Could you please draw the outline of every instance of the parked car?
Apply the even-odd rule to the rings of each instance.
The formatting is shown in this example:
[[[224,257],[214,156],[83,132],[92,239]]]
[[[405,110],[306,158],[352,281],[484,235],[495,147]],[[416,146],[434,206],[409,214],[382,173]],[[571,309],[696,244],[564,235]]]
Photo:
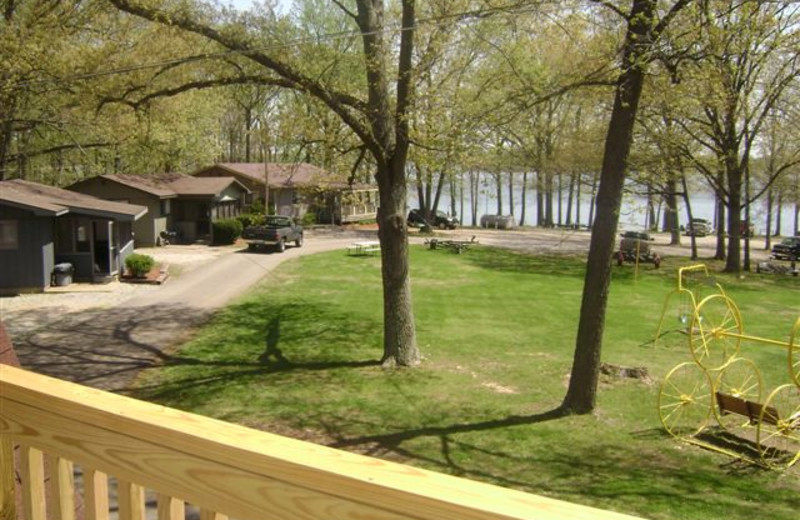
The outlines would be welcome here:
[[[709,220],[700,218],[693,218],[686,230],[687,235],[702,236],[713,234],[714,230],[713,225]]]
[[[781,242],[773,247],[771,252],[773,257],[776,259],[795,260],[800,259],[800,236],[784,238]]]
[[[624,262],[644,262],[653,263],[656,268],[660,267],[661,259],[659,255],[651,251],[650,242],[655,241],[647,232],[628,231],[621,234],[620,248],[616,255],[618,265],[622,266]]]
[[[303,227],[295,222],[293,218],[284,216],[273,216],[271,215],[266,217],[263,224],[247,226],[243,231],[242,236],[243,240],[247,242],[249,250],[254,250],[263,246],[273,246],[277,252],[284,252],[287,242],[294,242],[296,247],[301,247],[303,244]]]
[[[516,227],[517,223],[515,217],[512,215],[496,215],[484,214],[480,220],[480,226],[484,228],[501,229],[511,229]]]
[[[453,216],[448,215],[441,211],[436,211],[432,218],[432,222],[428,222],[424,217],[422,211],[418,209],[412,209],[409,213],[407,220],[408,224],[414,226],[420,226],[427,225],[431,227],[435,227],[441,229],[456,229],[458,225],[458,220]]]

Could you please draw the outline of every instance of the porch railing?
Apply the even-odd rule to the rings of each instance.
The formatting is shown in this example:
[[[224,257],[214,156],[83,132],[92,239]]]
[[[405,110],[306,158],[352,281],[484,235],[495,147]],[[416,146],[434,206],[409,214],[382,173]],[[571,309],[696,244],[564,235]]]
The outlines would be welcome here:
[[[116,478],[116,508],[119,520],[144,520],[146,488],[157,495],[159,520],[183,520],[186,503],[200,508],[200,520],[222,520],[229,516],[244,520],[316,520],[479,519],[610,520],[631,517],[367,457],[254,430],[58,380],[0,364],[0,510],[3,520],[14,520],[14,446],[18,446],[17,457],[25,520],[73,520],[75,494],[74,465],[81,468],[85,520],[106,520],[109,516],[109,475]],[[50,477],[45,485],[45,467]]]

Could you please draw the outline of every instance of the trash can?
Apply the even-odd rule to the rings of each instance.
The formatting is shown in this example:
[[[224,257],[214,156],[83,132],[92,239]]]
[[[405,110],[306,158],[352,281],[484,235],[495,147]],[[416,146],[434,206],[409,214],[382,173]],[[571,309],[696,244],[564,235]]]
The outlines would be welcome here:
[[[57,286],[69,286],[72,282],[72,277],[74,270],[72,263],[59,263],[54,266],[52,285]]]

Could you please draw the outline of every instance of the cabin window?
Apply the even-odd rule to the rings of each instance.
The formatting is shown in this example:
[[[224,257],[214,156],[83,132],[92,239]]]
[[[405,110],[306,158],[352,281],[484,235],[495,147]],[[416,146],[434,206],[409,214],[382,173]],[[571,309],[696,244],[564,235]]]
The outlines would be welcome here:
[[[19,246],[18,235],[19,237],[18,226],[18,220],[0,220],[0,250],[16,250]]]
[[[91,246],[89,238],[88,222],[79,222],[76,227],[76,252],[91,252]]]
[[[171,207],[170,200],[168,199],[164,199],[162,200],[161,201],[161,215],[164,216],[169,216],[171,212]]]

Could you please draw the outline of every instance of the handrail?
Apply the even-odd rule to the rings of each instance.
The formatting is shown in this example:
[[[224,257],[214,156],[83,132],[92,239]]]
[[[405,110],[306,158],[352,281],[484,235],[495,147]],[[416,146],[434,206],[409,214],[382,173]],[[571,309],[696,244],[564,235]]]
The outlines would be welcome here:
[[[125,504],[120,501],[121,518],[142,518],[143,487],[154,490],[164,502],[165,518],[179,518],[183,500],[204,509],[203,518],[221,518],[222,513],[243,520],[300,520],[369,518],[379,520],[412,519],[461,519],[620,520],[632,517],[363,456],[247,428],[51,378],[1,364],[0,369],[0,444],[16,443],[22,446],[21,458],[31,475],[41,479],[41,452],[57,464],[59,460],[72,461],[83,468],[89,501],[105,504],[103,473],[117,477]],[[0,496],[0,504],[10,504],[14,497]],[[67,480],[68,466],[63,466],[60,481]],[[26,483],[40,494],[42,484]],[[8,464],[3,464],[2,473],[8,472]]]

